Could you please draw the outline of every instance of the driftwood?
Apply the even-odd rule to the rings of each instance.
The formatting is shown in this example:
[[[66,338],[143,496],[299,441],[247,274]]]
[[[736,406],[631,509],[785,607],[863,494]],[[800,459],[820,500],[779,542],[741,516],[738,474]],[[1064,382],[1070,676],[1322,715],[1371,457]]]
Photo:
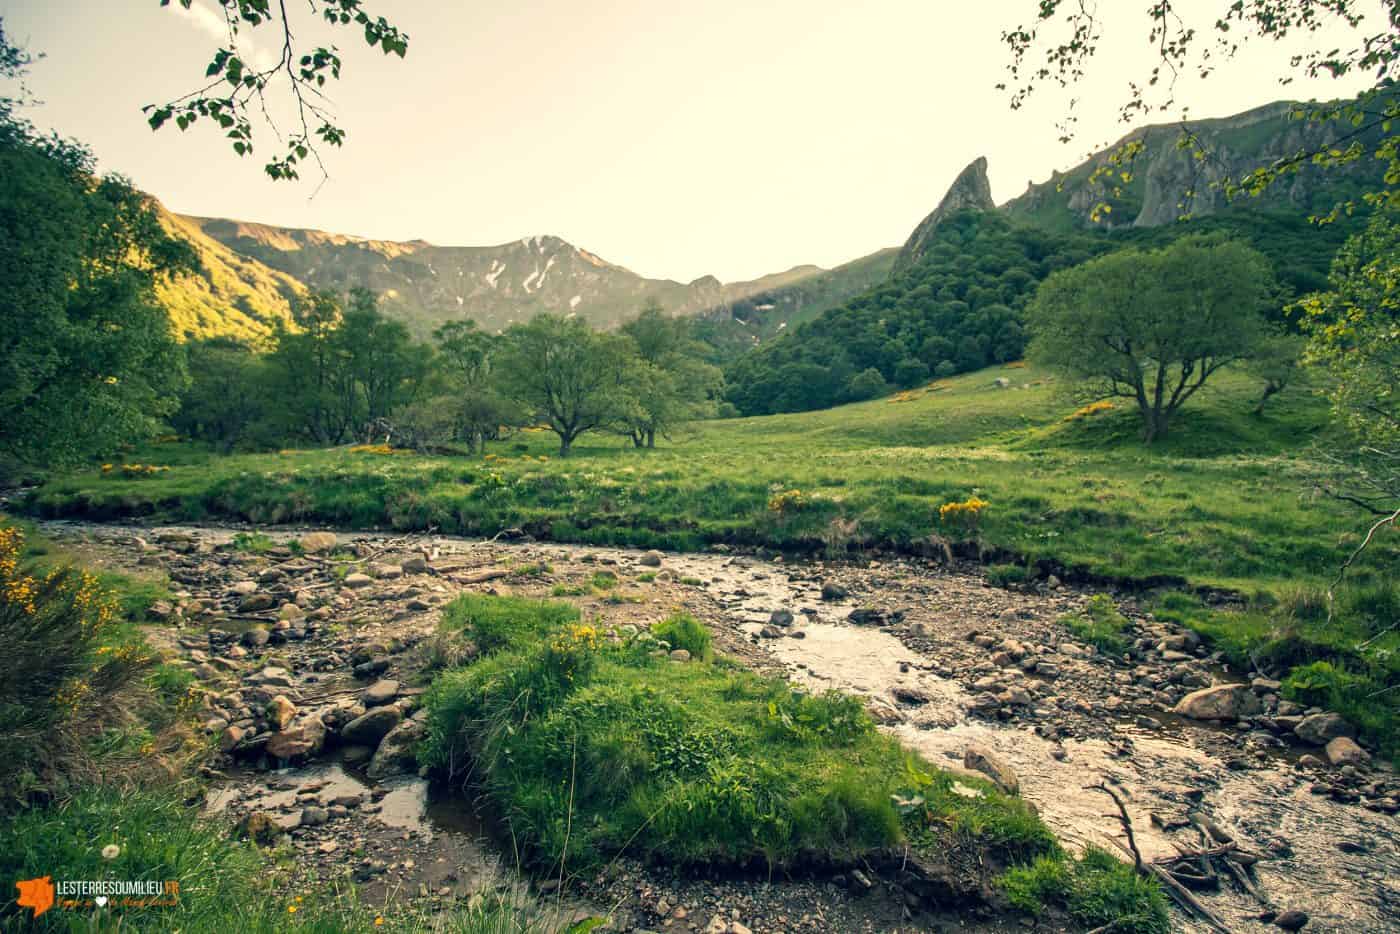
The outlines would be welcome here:
[[[1166,893],[1188,914],[1198,918],[1214,930],[1228,933],[1229,928],[1192,893],[1191,889],[1219,889],[1221,876],[1227,875],[1265,908],[1273,908],[1272,903],[1250,875],[1250,868],[1261,859],[1258,855],[1244,850],[1222,829],[1205,815],[1194,812],[1189,819],[1200,835],[1201,845],[1195,848],[1173,843],[1179,854],[1145,862],[1137,845],[1130,817],[1122,798],[1104,782],[1085,789],[1104,792],[1117,806],[1116,818],[1124,829],[1127,846],[1115,837],[1109,841],[1132,859],[1135,867],[1142,874],[1158,881]],[[1116,922],[1094,929],[1090,934],[1108,934],[1118,926]]]
[[[449,576],[452,581],[462,584],[476,584],[506,577],[513,573],[511,569],[495,568],[488,569],[469,574],[454,574]]]

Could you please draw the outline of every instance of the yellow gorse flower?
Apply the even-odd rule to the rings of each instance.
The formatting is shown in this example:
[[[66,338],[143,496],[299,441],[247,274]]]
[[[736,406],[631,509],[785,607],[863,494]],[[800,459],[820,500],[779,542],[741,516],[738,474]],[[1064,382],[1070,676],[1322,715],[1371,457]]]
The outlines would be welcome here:
[[[981,514],[990,503],[974,495],[965,501],[957,502],[948,502],[938,508],[940,522],[968,525],[975,525]]]

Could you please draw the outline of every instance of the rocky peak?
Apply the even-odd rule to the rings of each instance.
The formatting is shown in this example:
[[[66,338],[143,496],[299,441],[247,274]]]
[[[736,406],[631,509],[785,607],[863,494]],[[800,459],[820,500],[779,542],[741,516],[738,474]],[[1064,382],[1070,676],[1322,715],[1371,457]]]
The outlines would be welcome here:
[[[964,210],[990,211],[995,209],[987,173],[987,158],[979,157],[966,167],[956,178],[934,211],[920,223],[904,246],[895,262],[893,272],[897,273],[917,263],[932,234],[942,221],[951,214]]]

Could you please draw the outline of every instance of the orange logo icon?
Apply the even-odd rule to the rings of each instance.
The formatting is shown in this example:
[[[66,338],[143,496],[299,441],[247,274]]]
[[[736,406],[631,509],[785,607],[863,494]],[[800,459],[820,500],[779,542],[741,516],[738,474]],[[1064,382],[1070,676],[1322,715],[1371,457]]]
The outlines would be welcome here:
[[[19,890],[18,907],[29,907],[33,909],[35,918],[43,914],[53,906],[55,898],[54,888],[50,875],[34,879],[16,882],[16,886]]]

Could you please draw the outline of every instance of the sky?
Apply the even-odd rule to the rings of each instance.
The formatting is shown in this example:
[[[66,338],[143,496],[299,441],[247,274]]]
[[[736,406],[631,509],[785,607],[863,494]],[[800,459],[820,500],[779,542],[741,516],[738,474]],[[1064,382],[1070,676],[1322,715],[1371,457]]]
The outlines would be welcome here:
[[[367,48],[354,30],[331,30],[307,16],[307,0],[288,3],[305,42],[337,42],[345,56],[343,79],[330,91],[347,145],[327,154],[328,181],[311,168],[300,183],[270,182],[260,169],[275,140],[264,126],[256,126],[261,152],[241,161],[211,129],[151,133],[140,110],[197,88],[221,36],[215,0],[196,0],[191,12],[153,0],[0,0],[7,35],[44,56],[27,83],[41,103],[26,114],[34,122],[90,144],[103,170],[123,173],[175,211],[395,240],[423,239],[442,245],[488,245],[549,233],[649,277],[689,280],[708,274],[733,282],[807,263],[832,266],[903,242],[968,162],[986,155],[995,200],[1005,201],[1131,129],[1116,118],[1130,77],[1140,77],[1148,61],[1146,1],[1102,0],[1108,37],[1087,81],[1072,94],[1048,87],[1019,112],[997,88],[1010,59],[999,37],[1033,12],[1032,0],[970,4],[946,0],[715,0],[693,5],[672,0],[368,0],[369,8],[409,33],[409,52],[403,60]],[[1356,91],[1357,85],[1328,80],[1279,87],[1280,47],[1256,44],[1204,82],[1185,78],[1176,95],[1191,117],[1224,116],[1285,97],[1324,99]],[[244,51],[256,61],[272,55],[280,38],[263,26]],[[1062,144],[1057,127],[1072,96],[1078,96],[1078,136]],[[1179,7],[1213,20],[1224,0],[1183,0]],[[1330,48],[1337,34],[1312,39]]]

